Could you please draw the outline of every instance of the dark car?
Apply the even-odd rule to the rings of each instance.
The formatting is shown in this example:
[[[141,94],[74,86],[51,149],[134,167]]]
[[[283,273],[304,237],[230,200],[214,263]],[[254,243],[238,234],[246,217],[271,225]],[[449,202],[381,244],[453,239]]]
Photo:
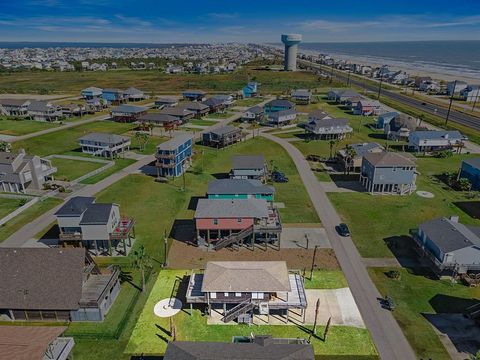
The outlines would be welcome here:
[[[337,226],[337,230],[340,235],[344,237],[346,237],[350,236],[350,232],[348,226],[344,223],[342,223]]]
[[[285,183],[289,181],[288,177],[285,176],[285,174],[279,171],[273,171],[272,174],[272,181],[274,182],[281,183]]]

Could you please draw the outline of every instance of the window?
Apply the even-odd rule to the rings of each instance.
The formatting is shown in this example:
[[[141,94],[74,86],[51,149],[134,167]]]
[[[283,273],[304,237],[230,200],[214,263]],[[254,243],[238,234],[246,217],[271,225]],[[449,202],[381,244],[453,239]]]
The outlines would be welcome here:
[[[218,219],[213,219],[213,223],[214,225],[218,225]]]
[[[217,298],[216,293],[217,292],[214,292],[210,293],[210,298],[212,299],[216,299]]]
[[[224,292],[224,295],[225,297],[229,297],[229,293],[228,292]]]
[[[242,223],[242,218],[237,218],[237,223]]]
[[[242,293],[240,292],[236,292],[235,295],[235,297],[241,297],[242,295]]]

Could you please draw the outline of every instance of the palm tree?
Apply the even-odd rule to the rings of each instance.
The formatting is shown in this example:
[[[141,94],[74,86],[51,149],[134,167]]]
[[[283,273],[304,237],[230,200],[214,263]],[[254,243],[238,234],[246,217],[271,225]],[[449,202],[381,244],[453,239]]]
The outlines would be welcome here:
[[[333,148],[335,144],[335,141],[334,140],[330,140],[329,144],[330,150],[330,157],[328,158],[332,159],[333,155]]]
[[[142,279],[142,284],[141,291],[143,292],[145,288],[145,270],[150,267],[151,267],[151,259],[149,255],[147,254],[143,245],[141,245],[139,249],[135,251],[134,251],[133,255],[132,266],[137,269],[141,271]]]
[[[347,144],[345,149],[346,157],[346,161],[345,159],[346,165],[346,169],[345,169],[348,175],[349,175],[353,162],[356,153],[353,147],[349,144]]]
[[[143,131],[138,131],[135,133],[135,137],[139,143],[139,145],[140,151],[144,151],[146,145],[148,141],[149,136],[148,133],[142,132]]]

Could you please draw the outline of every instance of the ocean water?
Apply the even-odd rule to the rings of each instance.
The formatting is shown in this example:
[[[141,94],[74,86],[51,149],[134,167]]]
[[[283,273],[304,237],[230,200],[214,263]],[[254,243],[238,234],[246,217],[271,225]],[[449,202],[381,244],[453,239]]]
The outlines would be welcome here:
[[[421,70],[480,79],[480,41],[417,41],[413,42],[376,42],[354,43],[303,43],[299,44],[300,51],[305,51],[332,55],[347,59],[357,60],[380,65],[385,64],[411,69]]]

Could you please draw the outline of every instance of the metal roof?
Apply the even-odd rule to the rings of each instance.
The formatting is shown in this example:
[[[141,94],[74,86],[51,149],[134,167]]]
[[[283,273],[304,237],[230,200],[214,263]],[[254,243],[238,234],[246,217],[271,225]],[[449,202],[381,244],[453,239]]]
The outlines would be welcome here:
[[[221,136],[231,133],[236,132],[241,132],[241,129],[237,127],[230,125],[226,125],[216,128],[215,128],[209,131],[209,133],[216,134],[216,135]]]
[[[137,119],[140,121],[152,122],[159,123],[171,122],[178,121],[178,118],[168,114],[162,113],[147,113],[141,116]]]
[[[265,166],[265,159],[263,155],[236,155],[232,157],[232,169],[263,169]]]
[[[291,291],[291,288],[289,279],[287,266],[285,261],[209,261],[206,266],[202,284],[202,292],[278,292]]]
[[[467,164],[475,168],[480,168],[480,157],[475,157],[477,158],[466,159],[462,161],[462,162]]]
[[[465,139],[465,135],[464,137],[460,132],[455,130],[453,131],[445,131],[428,130],[424,131],[415,131],[411,133],[412,136],[416,136],[420,139],[439,139],[443,138],[454,139]]]
[[[190,140],[194,138],[193,134],[185,132],[177,135],[173,138],[161,144],[157,145],[157,150],[169,150],[169,151],[177,149],[179,146]]]
[[[275,194],[275,188],[271,186],[264,185],[260,180],[252,179],[216,179],[218,180],[213,180],[208,183],[208,187],[207,194],[247,194],[251,195],[262,194]]]
[[[254,106],[246,110],[246,112],[251,112],[257,115],[260,114],[262,114],[264,111],[262,107],[258,106]]]
[[[297,111],[294,109],[285,109],[287,110],[283,110],[269,114],[269,118],[279,118],[283,116],[287,116],[295,114],[297,114]]]
[[[265,107],[294,107],[294,104],[291,102],[287,100],[281,99],[274,99],[265,104]]]
[[[130,138],[131,137],[114,134],[104,133],[93,132],[95,133],[90,133],[86,135],[79,138],[79,141],[91,141],[103,143],[111,145],[117,144],[123,142],[130,140]]]
[[[478,235],[480,227],[467,226],[444,217],[431,220],[420,224],[419,227],[432,242],[444,253],[448,253],[457,250],[476,245],[476,246],[480,246],[480,239]]]
[[[199,199],[195,214],[195,218],[259,218],[257,219],[267,218],[269,214],[267,201],[262,199],[237,199],[233,200],[225,199]]]
[[[118,113],[134,113],[132,114],[144,112],[148,110],[148,107],[129,105],[120,105],[113,108],[112,108],[111,112],[113,113],[117,112]]]

